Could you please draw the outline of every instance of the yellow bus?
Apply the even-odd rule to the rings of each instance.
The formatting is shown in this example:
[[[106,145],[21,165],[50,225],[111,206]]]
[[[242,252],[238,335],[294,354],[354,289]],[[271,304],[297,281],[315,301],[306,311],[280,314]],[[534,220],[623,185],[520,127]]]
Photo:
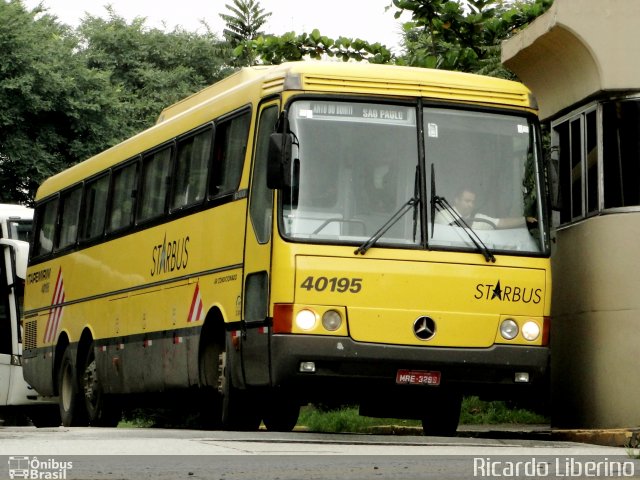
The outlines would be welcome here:
[[[58,396],[63,425],[114,425],[122,405],[149,394],[183,392],[209,428],[252,429],[290,430],[295,425],[301,404],[358,404],[363,415],[421,419],[426,433],[452,434],[457,428],[462,396],[472,394],[502,398],[529,397],[542,388],[547,374],[550,298],[548,211],[535,102],[529,91],[518,83],[462,73],[356,63],[298,62],[247,68],[163,111],[154,127],[45,181],[37,192],[34,238],[26,287],[24,327],[36,334],[24,340],[24,377],[41,395]]]

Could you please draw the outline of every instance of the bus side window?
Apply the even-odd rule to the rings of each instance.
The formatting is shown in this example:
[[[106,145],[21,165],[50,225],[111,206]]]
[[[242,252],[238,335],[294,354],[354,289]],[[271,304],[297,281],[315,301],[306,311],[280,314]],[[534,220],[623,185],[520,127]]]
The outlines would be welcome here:
[[[55,231],[58,203],[58,197],[36,206],[36,225],[33,251],[31,256],[37,257],[49,254],[53,251],[53,244],[55,236]]]
[[[112,232],[127,227],[131,225],[133,221],[134,206],[138,164],[136,162],[114,171],[113,176],[112,192],[110,203],[110,215],[108,225],[108,232]]]
[[[75,244],[77,239],[80,208],[82,193],[82,187],[79,186],[69,191],[64,193],[61,197],[60,231],[56,249],[62,249]]]
[[[173,191],[171,205],[172,210],[200,203],[204,200],[206,189],[206,182],[208,175],[208,166],[211,155],[212,135],[212,126],[205,130],[178,142],[177,161],[173,182]]]
[[[237,189],[240,182],[248,138],[251,113],[248,112],[216,125],[211,181],[209,195],[214,197],[232,193]]]
[[[82,224],[81,240],[87,240],[99,237],[103,234],[104,230],[107,207],[107,202],[109,183],[109,175],[104,175],[96,179],[86,183],[84,201],[84,218]]]
[[[139,197],[138,220],[143,221],[158,217],[164,213],[166,204],[169,174],[170,170],[172,151],[172,147],[166,147],[143,158],[142,177],[142,191]]]

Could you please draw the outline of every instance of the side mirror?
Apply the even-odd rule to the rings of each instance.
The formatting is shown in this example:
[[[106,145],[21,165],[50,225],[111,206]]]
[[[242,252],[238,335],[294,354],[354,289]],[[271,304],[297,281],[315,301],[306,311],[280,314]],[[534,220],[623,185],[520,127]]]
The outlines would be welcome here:
[[[0,239],[0,245],[7,247],[13,251],[15,262],[15,276],[25,281],[26,277],[29,249],[29,243],[21,240],[7,239]]]
[[[268,156],[267,177],[267,186],[272,189],[281,189],[292,186],[293,182],[292,173],[292,140],[291,135],[282,133],[272,133],[270,136]]]

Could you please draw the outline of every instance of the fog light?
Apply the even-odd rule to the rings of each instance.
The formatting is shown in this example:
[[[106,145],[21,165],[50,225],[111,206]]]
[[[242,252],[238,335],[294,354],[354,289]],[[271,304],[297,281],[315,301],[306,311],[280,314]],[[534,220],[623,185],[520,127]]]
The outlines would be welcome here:
[[[502,337],[508,340],[512,340],[517,336],[518,332],[518,326],[516,322],[512,319],[506,319],[501,323],[500,330]]]
[[[527,321],[523,326],[522,330],[522,334],[525,339],[529,341],[534,341],[539,337],[540,333],[540,328],[537,323],[532,321]]]
[[[529,383],[529,373],[527,372],[516,372],[515,375],[514,381],[517,383]]]
[[[340,313],[334,310],[328,310],[323,314],[322,319],[322,324],[325,329],[329,331],[336,331],[341,327],[342,323],[342,319]]]
[[[316,314],[310,310],[304,309],[297,313],[295,320],[296,324],[300,329],[305,330],[310,330],[314,328],[316,323]]]
[[[305,362],[301,362],[299,368],[300,372],[307,373],[315,373],[316,369],[315,364],[316,363],[311,361],[307,361]]]

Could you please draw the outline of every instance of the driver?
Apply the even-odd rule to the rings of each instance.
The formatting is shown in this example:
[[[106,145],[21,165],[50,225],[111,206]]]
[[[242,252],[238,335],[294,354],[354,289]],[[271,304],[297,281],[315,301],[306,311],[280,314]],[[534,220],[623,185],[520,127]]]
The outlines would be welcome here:
[[[476,194],[470,188],[462,188],[454,198],[453,203],[453,207],[467,225],[475,230],[506,229],[523,227],[527,224],[536,224],[538,220],[533,217],[494,218],[475,211]],[[436,213],[435,222],[455,226],[461,226],[456,218],[450,213],[445,210],[440,210]]]

